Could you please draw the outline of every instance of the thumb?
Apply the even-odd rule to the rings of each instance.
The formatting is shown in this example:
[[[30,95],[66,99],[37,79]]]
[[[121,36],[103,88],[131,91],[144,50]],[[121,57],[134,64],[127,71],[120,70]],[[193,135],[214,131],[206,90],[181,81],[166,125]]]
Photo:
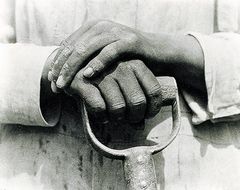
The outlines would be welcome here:
[[[102,50],[97,56],[88,63],[83,72],[84,77],[91,78],[102,72],[106,69],[112,64],[110,63],[116,62],[117,59],[124,53],[128,52],[129,50],[125,43],[121,42],[122,41],[117,41],[117,42],[110,44],[104,48]]]
[[[112,61],[112,60],[107,59],[102,55],[98,55],[97,57],[90,61],[84,69],[83,74],[83,76],[87,78],[91,78],[99,74],[109,67],[109,66]]]

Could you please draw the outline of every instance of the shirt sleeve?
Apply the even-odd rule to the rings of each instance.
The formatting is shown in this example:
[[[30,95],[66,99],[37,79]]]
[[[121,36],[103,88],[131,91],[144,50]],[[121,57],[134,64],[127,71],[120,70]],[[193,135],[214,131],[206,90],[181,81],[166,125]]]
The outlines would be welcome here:
[[[208,36],[197,33],[188,33],[197,39],[202,48],[204,56],[205,68],[205,79],[208,98],[208,103],[202,102],[200,98],[191,95],[185,92],[183,94],[189,106],[193,110],[193,115],[192,120],[193,124],[198,124],[203,122],[207,120],[211,120],[213,122],[236,120],[240,119],[240,34],[234,33],[225,33],[216,33]]]
[[[44,65],[48,57],[57,47],[38,46],[30,44],[0,44],[0,90],[0,123],[11,123],[27,125],[50,126],[54,126],[58,122],[60,113],[60,106],[59,102],[58,102],[47,110],[48,113],[43,114],[40,105],[40,90],[41,78]],[[44,116],[48,116],[45,119]]]
[[[3,43],[12,43],[16,41],[15,30],[15,9],[15,0],[1,0],[0,3],[0,42]]]

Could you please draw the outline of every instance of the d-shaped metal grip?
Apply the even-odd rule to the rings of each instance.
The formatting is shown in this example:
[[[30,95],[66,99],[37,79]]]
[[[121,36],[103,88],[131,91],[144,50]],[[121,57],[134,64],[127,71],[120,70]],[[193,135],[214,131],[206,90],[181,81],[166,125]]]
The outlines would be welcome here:
[[[180,118],[181,120],[180,111],[179,100],[177,87],[175,79],[171,77],[157,77],[158,80],[161,86],[162,106],[167,106],[167,105],[172,107],[172,129],[171,133],[167,139],[159,144],[152,146],[141,146],[118,150],[110,148],[101,143],[95,136],[90,126],[88,117],[86,109],[82,102],[82,116],[84,123],[84,127],[85,133],[89,141],[96,150],[107,157],[112,158],[119,159],[124,161],[124,167],[125,177],[127,184],[128,190],[142,190],[140,189],[149,190],[157,190],[157,183],[154,163],[152,155],[162,150],[168,146],[174,139],[177,135],[179,131],[180,127]]]
[[[155,170],[154,161],[152,155],[152,154],[147,147],[134,147],[136,148],[130,148],[124,160],[124,169],[125,177],[128,189],[129,190],[139,190],[143,189],[150,190],[157,190],[157,180]]]

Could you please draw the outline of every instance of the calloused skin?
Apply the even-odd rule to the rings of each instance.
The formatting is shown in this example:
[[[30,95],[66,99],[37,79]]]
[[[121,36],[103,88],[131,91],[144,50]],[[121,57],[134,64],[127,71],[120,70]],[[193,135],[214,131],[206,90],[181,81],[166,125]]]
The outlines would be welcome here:
[[[112,120],[126,119],[132,123],[139,122],[146,117],[151,117],[155,115],[159,112],[161,105],[161,88],[156,78],[153,74],[145,65],[141,60],[131,60],[129,61],[124,61],[116,63],[112,68],[91,80],[86,79],[83,75],[83,70],[80,70],[76,75],[68,90],[72,94],[79,95],[83,99],[88,110],[89,111],[97,116],[106,117],[107,121],[107,114]]]
[[[156,83],[153,74],[157,76],[162,75],[166,75],[175,77],[180,88],[190,91],[196,91],[205,99],[206,93],[204,75],[204,63],[202,50],[197,40],[193,37],[189,35],[181,35],[158,33],[160,34],[145,33],[111,21],[100,20],[88,22],[81,27],[66,39],[62,42],[61,46],[53,59],[49,69],[48,77],[54,92],[62,90],[73,92],[85,100],[88,110],[92,113],[106,113],[120,117],[130,115],[129,121],[137,122],[147,116],[153,116],[158,112],[160,108],[156,109],[149,99],[151,93],[147,93],[153,83],[157,90],[161,84]],[[123,90],[121,84],[129,87]],[[134,102],[134,97],[139,97],[138,101]],[[158,99],[155,103],[162,100]],[[102,81],[97,83],[95,81]],[[143,83],[148,85],[142,85]]]

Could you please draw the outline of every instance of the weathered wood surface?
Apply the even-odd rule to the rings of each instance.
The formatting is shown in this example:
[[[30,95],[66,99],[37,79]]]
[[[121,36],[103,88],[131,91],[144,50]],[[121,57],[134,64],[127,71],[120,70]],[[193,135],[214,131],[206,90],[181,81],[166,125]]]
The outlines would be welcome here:
[[[0,130],[0,188],[10,190],[20,189],[49,190],[87,190],[91,189],[102,190],[125,190],[122,162],[104,158],[94,151],[85,140],[82,129],[81,117],[74,110],[68,100],[65,104],[60,123],[54,128],[48,129],[34,126],[30,127],[14,125],[1,125]],[[59,44],[62,39],[71,33],[86,20],[103,18],[113,20],[149,32],[157,32],[161,31],[174,32],[196,31],[206,33],[212,33],[215,27],[215,0],[209,0],[106,0],[53,0],[49,1],[29,0],[17,1],[16,18],[16,33],[18,42],[29,42],[44,45],[50,45]],[[199,189],[240,189],[240,161],[240,122],[213,124],[207,123],[198,127],[192,127],[189,121],[190,113],[185,107],[182,114],[182,128],[176,140],[165,150],[154,157],[158,179],[158,186],[164,190]],[[171,124],[168,110],[164,110],[155,120],[150,122],[143,134],[149,133],[149,139],[157,141],[165,137]],[[116,130],[112,137],[115,141],[115,147],[120,134],[127,134]],[[154,130],[147,130],[161,120],[161,125]],[[135,136],[141,138],[139,130]]]

